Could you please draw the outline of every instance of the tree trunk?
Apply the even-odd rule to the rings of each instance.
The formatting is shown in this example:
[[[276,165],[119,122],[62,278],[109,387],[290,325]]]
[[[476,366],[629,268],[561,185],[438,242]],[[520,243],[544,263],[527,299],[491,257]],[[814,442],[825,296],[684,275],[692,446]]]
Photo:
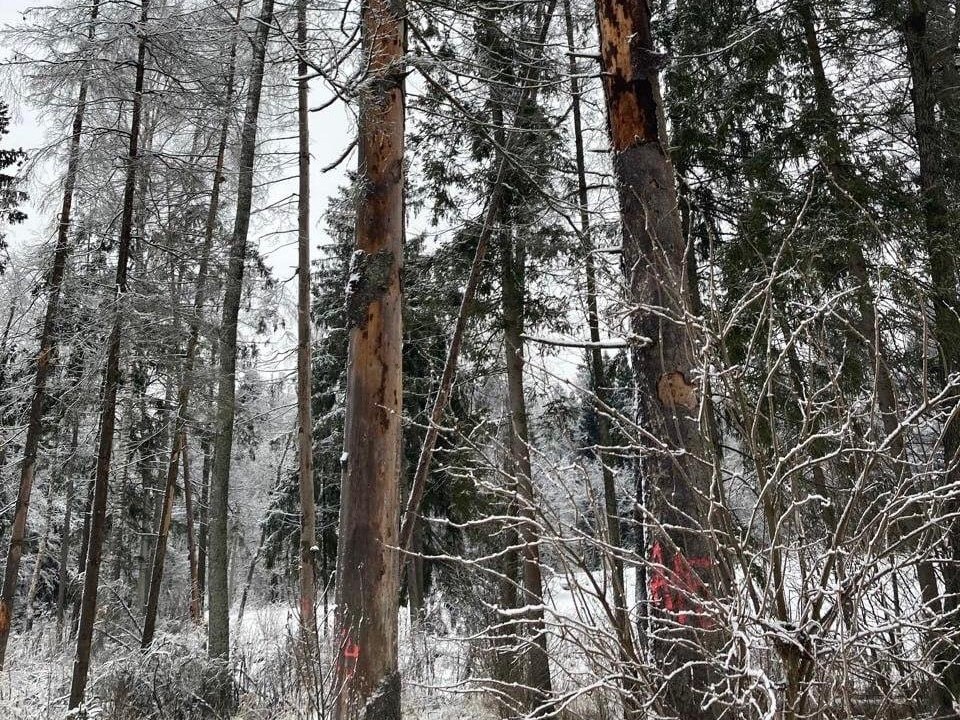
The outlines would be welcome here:
[[[38,446],[43,430],[42,420],[47,381],[57,350],[56,320],[59,313],[61,289],[70,252],[69,234],[74,192],[79,171],[80,151],[88,88],[86,78],[82,76],[75,109],[52,269],[49,278],[49,295],[40,337],[40,349],[36,358],[33,391],[28,417],[19,487],[6,559],[2,592],[0,596],[0,670],[3,666],[13,612],[28,511],[35,472]],[[93,0],[87,36],[92,43],[99,11],[99,0]]]
[[[623,237],[623,267],[632,302],[636,303],[631,320],[635,337],[642,338],[632,349],[638,385],[638,411],[642,425],[653,440],[645,440],[637,496],[638,503],[647,509],[655,524],[646,530],[645,555],[651,563],[649,587],[651,628],[650,648],[665,677],[662,700],[666,710],[682,719],[712,717],[718,710],[700,710],[716,674],[710,670],[711,653],[707,646],[709,619],[703,616],[697,599],[714,585],[715,552],[702,520],[707,517],[704,505],[710,498],[711,467],[702,461],[709,446],[700,429],[696,347],[696,331],[684,321],[690,304],[685,241],[681,231],[676,184],[669,156],[658,78],[661,57],[654,51],[648,4],[642,0],[597,0],[602,72],[614,166],[620,202]]]
[[[229,485],[234,426],[238,321],[251,210],[256,142],[266,48],[273,19],[273,0],[263,0],[259,22],[253,42],[253,55],[241,139],[236,217],[229,253],[230,259],[226,277],[219,342],[220,364],[218,378],[219,384],[216,405],[216,428],[213,465],[210,484],[209,535],[209,575],[210,591],[208,637],[208,653],[212,658],[229,659],[228,532]]]
[[[534,713],[548,702],[552,689],[544,619],[542,578],[538,535],[535,529],[535,500],[533,490],[529,440],[529,429],[523,381],[524,281],[525,250],[522,240],[514,240],[512,228],[506,227],[502,233],[501,264],[502,301],[505,356],[510,425],[509,447],[516,477],[518,524],[521,543],[523,605],[528,608],[524,616],[526,633],[532,636],[524,651],[525,682],[530,693],[528,711]]]
[[[397,629],[399,593],[399,509],[402,384],[402,274],[404,230],[404,77],[405,27],[403,2],[368,0],[361,5],[361,33],[368,80],[360,97],[358,147],[359,152],[356,245],[347,292],[347,321],[349,336],[345,425],[345,459],[341,491],[336,598],[335,720],[400,720],[400,679],[397,662]]]
[[[187,440],[185,432],[181,440],[181,450],[183,469],[183,480],[185,507],[190,586],[190,616],[192,621],[199,625],[202,619],[199,591],[195,513]]]
[[[932,67],[934,52],[928,32],[929,9],[925,0],[910,0],[903,24],[903,33],[912,84],[911,94],[915,121],[915,137],[920,169],[919,179],[926,231],[923,239],[929,262],[935,336],[940,349],[941,383],[946,384],[951,376],[960,372],[960,300],[958,296],[957,235],[951,224],[946,188],[948,177],[944,167],[945,143],[937,115],[938,90]],[[957,519],[960,503],[954,498],[944,508],[944,517],[950,517],[946,541],[950,561],[943,569],[945,584],[946,634],[950,636],[935,653],[937,673],[947,694],[944,700],[949,712],[945,717],[959,717],[948,700],[960,697],[960,658],[954,646],[960,629],[960,618],[957,614],[957,603],[960,596],[960,575],[955,567],[960,560],[960,523]],[[960,485],[960,423],[955,412],[948,413],[941,437],[944,455],[944,484]],[[948,410],[953,410],[960,402],[960,389],[954,388],[947,400]]]
[[[63,630],[66,612],[66,589],[69,581],[68,566],[69,558],[70,536],[72,532],[72,508],[74,501],[75,488],[74,474],[76,463],[75,459],[78,446],[79,424],[79,416],[76,412],[73,419],[69,459],[66,469],[65,511],[59,556],[59,579],[57,593],[56,617],[57,621],[57,639],[62,639]]]
[[[305,55],[307,51],[307,13],[306,0],[299,0],[297,5],[298,81],[297,86],[299,145],[298,242],[298,339],[297,362],[298,448],[298,470],[301,513],[299,566],[300,620],[305,647],[312,648],[316,642],[317,632],[316,609],[316,583],[314,562],[316,538],[316,506],[313,465],[311,393],[312,383],[310,264],[310,179],[308,82],[306,78],[308,71]]]
[[[83,701],[89,669],[91,646],[96,616],[98,584],[106,526],[106,514],[110,469],[116,414],[117,393],[121,375],[120,366],[121,332],[123,321],[122,303],[127,286],[127,268],[132,237],[133,209],[138,170],[140,126],[145,68],[146,44],[146,25],[149,0],[142,0],[139,27],[139,37],[135,84],[132,102],[130,136],[123,199],[116,274],[117,293],[112,310],[112,329],[108,343],[98,447],[83,591],[68,709],[77,708]]]
[[[198,566],[197,573],[199,609],[199,617],[203,620],[206,590],[208,531],[210,473],[212,463],[210,443],[208,439],[202,439],[201,444],[203,455],[203,463],[201,473],[201,480],[200,499],[198,511],[199,526],[198,535],[197,562]]]

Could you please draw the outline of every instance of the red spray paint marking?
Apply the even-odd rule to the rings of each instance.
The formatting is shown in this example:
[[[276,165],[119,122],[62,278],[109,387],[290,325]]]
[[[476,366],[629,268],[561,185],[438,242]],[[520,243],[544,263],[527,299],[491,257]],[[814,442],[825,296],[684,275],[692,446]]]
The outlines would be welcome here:
[[[704,556],[686,558],[679,552],[675,553],[669,566],[664,561],[664,551],[660,542],[655,542],[651,550],[651,559],[654,565],[650,585],[651,601],[668,612],[676,614],[678,623],[684,625],[690,624],[705,629],[713,628],[713,620],[703,613],[701,604],[695,601],[690,602],[691,596],[703,596],[707,589],[694,568],[706,569],[712,566],[711,558]]]
[[[344,660],[342,666],[346,680],[352,678],[355,674],[360,654],[360,646],[354,642],[345,628],[340,634],[340,640],[339,645],[341,649],[341,655]],[[340,666],[341,660],[339,655],[335,663]]]

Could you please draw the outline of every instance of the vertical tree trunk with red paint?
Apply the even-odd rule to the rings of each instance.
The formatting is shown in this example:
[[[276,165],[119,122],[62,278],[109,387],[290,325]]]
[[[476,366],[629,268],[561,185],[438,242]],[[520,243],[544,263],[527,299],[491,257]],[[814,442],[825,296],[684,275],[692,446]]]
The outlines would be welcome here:
[[[335,720],[400,720],[400,681],[397,663],[397,634],[399,575],[398,543],[402,382],[401,367],[402,353],[401,282],[404,229],[404,69],[405,33],[403,4],[390,0],[365,0],[361,7],[361,33],[367,76],[359,101],[359,114],[356,245],[347,292],[347,319],[349,334],[345,428],[345,458],[341,495],[336,598]]]
[[[682,719],[710,717],[709,711],[700,711],[710,682],[707,622],[697,611],[696,596],[709,591],[714,552],[703,520],[710,493],[711,467],[700,460],[707,455],[707,444],[698,419],[701,404],[698,395],[696,331],[686,322],[690,293],[675,178],[669,156],[658,78],[660,56],[654,51],[647,0],[596,0],[602,72],[614,166],[620,202],[623,237],[623,266],[631,301],[635,303],[631,323],[638,342],[632,350],[637,383],[639,420],[655,441],[647,443],[641,463],[637,500],[649,511],[653,526],[646,530],[646,556],[651,561],[649,644],[656,663],[664,669],[663,709]]]

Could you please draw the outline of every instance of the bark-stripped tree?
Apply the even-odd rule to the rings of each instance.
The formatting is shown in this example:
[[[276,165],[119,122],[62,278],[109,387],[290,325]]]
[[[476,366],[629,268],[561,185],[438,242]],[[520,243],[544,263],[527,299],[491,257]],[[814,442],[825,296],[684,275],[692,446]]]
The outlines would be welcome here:
[[[43,430],[43,415],[47,381],[57,350],[56,322],[59,312],[61,291],[70,252],[70,227],[75,188],[79,171],[80,147],[83,131],[88,89],[87,78],[83,77],[80,82],[74,115],[52,269],[48,280],[49,292],[40,339],[40,349],[37,356],[33,390],[27,421],[27,429],[20,472],[20,481],[6,559],[2,592],[0,596],[0,670],[3,666],[13,612],[31,492],[33,485],[39,444]],[[92,43],[99,11],[99,0],[94,0],[91,8],[87,37]]]
[[[641,550],[649,563],[649,643],[656,663],[665,671],[663,703],[667,711],[680,718],[708,718],[713,711],[702,708],[712,676],[706,648],[709,622],[696,599],[711,592],[716,554],[704,523],[710,495],[711,468],[704,460],[708,444],[700,427],[700,398],[697,359],[697,335],[689,319],[690,298],[685,240],[682,234],[675,177],[669,156],[658,74],[664,58],[654,48],[647,0],[597,0],[600,58],[614,170],[617,181],[623,237],[623,268],[632,308],[633,355],[639,417],[645,440],[637,491],[637,503],[644,510],[640,521],[646,531]]]
[[[106,530],[106,515],[111,461],[114,439],[118,388],[121,380],[120,359],[124,296],[127,288],[127,273],[133,235],[134,205],[139,168],[141,119],[146,62],[149,0],[142,0],[137,32],[139,37],[131,111],[128,152],[126,162],[115,284],[116,292],[111,308],[112,326],[107,347],[97,457],[89,523],[89,536],[84,569],[84,579],[69,700],[69,709],[79,708],[84,698],[89,669],[91,648],[96,617],[101,562]]]
[[[274,0],[263,0],[257,29],[253,39],[253,53],[249,76],[245,111],[241,134],[236,216],[230,245],[218,349],[220,362],[218,374],[213,466],[211,472],[209,495],[209,575],[208,654],[214,658],[228,659],[230,646],[228,569],[229,551],[228,541],[229,485],[234,431],[238,321],[247,251],[247,240],[251,214],[259,116],[266,50],[274,18]]]
[[[402,4],[386,0],[368,0],[361,5],[361,34],[366,73],[359,99],[359,113],[356,241],[347,293],[347,323],[349,334],[344,452],[337,565],[336,654],[334,719],[400,720],[400,678],[397,663],[399,571],[398,545],[402,384],[402,274],[404,234],[404,154],[405,100],[404,95],[405,11]]]

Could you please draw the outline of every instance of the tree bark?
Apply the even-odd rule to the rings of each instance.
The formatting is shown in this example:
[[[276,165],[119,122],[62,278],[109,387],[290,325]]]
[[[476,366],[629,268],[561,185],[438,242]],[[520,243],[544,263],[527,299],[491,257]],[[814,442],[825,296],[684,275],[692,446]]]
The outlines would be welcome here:
[[[299,0],[297,7],[298,78],[297,84],[299,147],[298,240],[298,337],[297,360],[298,454],[298,468],[300,503],[301,508],[299,562],[300,622],[305,648],[314,648],[317,636],[316,603],[316,583],[314,557],[316,540],[316,504],[314,484],[312,434],[312,380],[310,266],[310,177],[308,85],[306,56],[307,48],[307,13],[306,0]]]
[[[528,419],[523,382],[524,360],[523,353],[525,250],[522,240],[514,240],[512,228],[507,227],[502,230],[501,272],[504,343],[510,426],[509,446],[515,478],[519,532],[522,548],[521,576],[522,580],[525,630],[531,637],[524,650],[525,683],[529,691],[528,712],[536,715],[545,712],[552,690],[547,640],[544,622],[543,587],[538,533],[536,527]]]
[[[59,576],[56,613],[58,639],[62,639],[63,630],[66,612],[66,590],[69,579],[68,568],[69,557],[70,537],[72,530],[72,508],[74,501],[75,489],[74,473],[79,431],[79,416],[76,412],[73,419],[69,459],[66,469],[65,511],[59,556]]]
[[[190,616],[194,623],[199,625],[202,621],[200,596],[199,591],[195,512],[192,483],[190,475],[190,465],[188,451],[187,437],[185,433],[181,436],[181,450],[183,469],[183,480],[185,507],[190,586]]]
[[[960,299],[958,295],[957,234],[950,221],[949,202],[946,192],[948,177],[944,166],[945,142],[937,113],[938,88],[934,76],[932,60],[935,54],[928,31],[929,9],[926,0],[910,0],[902,28],[912,85],[911,92],[915,124],[914,132],[920,168],[919,181],[926,232],[923,239],[928,257],[931,286],[930,297],[934,312],[934,331],[940,350],[941,382],[945,384],[960,371]],[[960,502],[952,498],[944,508],[944,516],[950,518],[947,525],[946,543],[950,561],[943,569],[946,593],[944,605],[946,631],[954,639],[943,643],[936,653],[936,671],[947,694],[945,701],[950,711],[945,717],[959,717],[949,700],[960,698],[960,658],[954,646],[960,630],[957,603],[960,598],[960,574],[956,571],[960,558],[960,524],[956,516],[960,508]],[[949,411],[940,438],[944,454],[944,483],[950,485],[960,484],[960,421]],[[948,411],[960,404],[960,389],[955,387],[947,399]]]
[[[139,162],[139,142],[146,55],[146,25],[150,0],[142,0],[138,30],[139,36],[135,83],[132,102],[129,146],[125,178],[116,274],[116,296],[112,310],[112,328],[108,345],[99,433],[99,439],[90,522],[89,542],[84,573],[84,583],[68,709],[77,708],[83,701],[89,669],[91,646],[96,616],[98,584],[106,526],[106,512],[116,413],[117,393],[121,375],[120,366],[121,334],[123,322],[122,304],[127,286],[127,269],[132,238],[133,210]]]
[[[86,78],[82,76],[73,120],[68,159],[52,266],[49,278],[49,292],[40,339],[40,348],[37,356],[32,396],[28,416],[23,458],[20,471],[20,481],[6,559],[2,592],[0,592],[0,670],[3,666],[14,606],[31,492],[34,479],[39,442],[43,432],[43,412],[47,381],[57,350],[58,339],[55,325],[59,313],[61,289],[71,248],[69,235],[74,193],[79,172],[80,150],[87,99],[88,87]],[[87,38],[92,42],[99,13],[99,0],[92,0]]]
[[[709,623],[696,600],[715,586],[715,553],[707,530],[703,525],[710,496],[711,468],[705,461],[709,443],[700,428],[696,330],[685,320],[691,304],[675,177],[669,157],[658,75],[662,57],[654,51],[649,4],[643,0],[597,0],[601,63],[614,170],[618,185],[623,235],[623,267],[632,302],[637,303],[631,318],[634,336],[642,339],[632,351],[638,386],[638,414],[646,433],[637,494],[638,503],[646,508],[655,524],[644,532],[647,547],[641,549],[651,564],[649,585],[650,645],[655,662],[664,669],[662,702],[666,711],[682,719],[712,717],[719,711],[701,709],[716,675],[710,668]]]
[[[395,0],[366,0],[361,7],[361,37],[367,72],[367,87],[360,97],[358,147],[359,153],[356,245],[347,292],[347,321],[349,333],[345,427],[345,458],[341,491],[336,598],[335,720],[400,720],[400,679],[397,662],[397,629],[399,593],[399,538],[402,377],[402,273],[404,230],[404,99],[405,7]]]
[[[228,526],[229,483],[234,429],[238,319],[241,297],[252,201],[254,163],[256,156],[256,143],[266,48],[273,19],[274,0],[263,0],[258,26],[253,41],[253,55],[241,139],[236,217],[229,251],[230,259],[226,277],[219,342],[220,361],[216,407],[216,432],[214,442],[214,456],[210,482],[209,535],[209,598],[208,653],[213,658],[229,659]]]

